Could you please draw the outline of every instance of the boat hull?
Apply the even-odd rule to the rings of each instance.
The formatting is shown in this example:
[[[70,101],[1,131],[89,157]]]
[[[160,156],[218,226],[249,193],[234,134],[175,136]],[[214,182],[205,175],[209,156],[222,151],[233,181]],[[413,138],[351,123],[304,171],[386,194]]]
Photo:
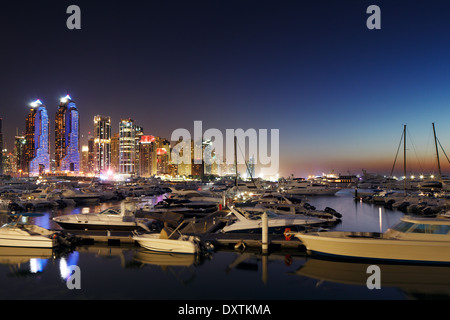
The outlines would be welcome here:
[[[146,249],[157,252],[175,253],[192,254],[196,254],[196,246],[194,242],[186,240],[165,239],[161,239],[159,233],[157,234],[149,234],[138,236],[133,237],[134,240],[138,242],[139,245]]]
[[[24,237],[16,236],[5,236],[1,235],[0,238],[0,247],[16,247],[39,248],[54,248],[57,244],[56,240],[47,237],[41,236]]]
[[[54,221],[64,229],[69,230],[101,230],[120,231],[124,231],[143,230],[147,231],[147,229],[139,224],[131,222],[127,223],[117,224],[90,223],[85,223],[81,221],[77,222],[72,222]]]
[[[373,259],[378,260],[412,262],[450,263],[450,243],[446,241],[424,241],[406,240],[386,239],[381,237],[347,237],[350,233],[345,233],[346,237],[336,237],[334,231],[327,235],[328,231],[323,233],[301,234],[294,235],[302,241],[308,251],[316,254],[341,257],[346,258]]]
[[[268,227],[268,234],[283,234],[286,232],[300,232],[304,231],[308,228],[311,228],[311,225],[292,225],[290,226],[278,226]],[[236,228],[231,225],[231,226],[223,228],[223,232],[226,233],[240,233],[261,234],[262,232],[262,227],[257,228],[253,227],[242,227]]]

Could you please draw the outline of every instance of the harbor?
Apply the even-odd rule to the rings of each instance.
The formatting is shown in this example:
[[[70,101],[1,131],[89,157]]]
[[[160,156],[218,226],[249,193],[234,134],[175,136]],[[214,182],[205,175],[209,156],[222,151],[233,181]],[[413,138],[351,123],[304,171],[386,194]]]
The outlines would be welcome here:
[[[307,195],[287,193],[272,184],[258,194],[252,189],[251,193],[243,190],[236,192],[233,185],[219,191],[210,184],[195,183],[195,188],[160,186],[161,192],[136,195],[128,194],[120,199],[114,198],[19,212],[9,210],[0,214],[3,223],[14,221],[39,226],[48,230],[69,235],[74,241],[65,250],[1,247],[0,280],[13,290],[1,293],[1,299],[161,299],[267,299],[271,300],[312,299],[429,299],[450,297],[448,265],[411,262],[375,261],[389,272],[381,290],[375,291],[366,288],[366,267],[375,262],[348,259],[328,258],[312,253],[297,234],[348,232],[371,234],[382,234],[411,214],[377,201],[368,201],[357,195],[354,188],[338,188],[327,194],[316,194],[316,189]],[[82,290],[67,290],[68,266],[78,266],[82,272]],[[102,227],[98,216],[114,216],[116,226],[134,224],[133,228],[126,230]],[[288,221],[269,229],[267,213],[282,215],[292,218]],[[389,274],[405,270],[421,275],[401,282],[393,278]],[[239,219],[239,212],[258,221],[266,219],[266,227],[259,222],[259,227],[249,228],[249,221]],[[62,224],[75,218],[82,227],[75,228]],[[192,240],[195,245],[180,252],[180,240],[185,245]],[[142,246],[141,239],[152,241],[148,249]],[[427,270],[442,278],[439,285]],[[155,244],[147,235],[155,234],[159,242]],[[240,231],[225,228],[241,224]],[[149,293],[145,286],[150,284],[156,293]],[[447,212],[444,205],[439,213],[445,216]],[[35,281],[39,281],[41,289],[34,289]],[[421,218],[429,218],[431,214],[415,215]],[[371,190],[358,189],[360,195]],[[120,283],[120,289],[114,286],[113,281]],[[144,222],[148,223],[142,228],[137,227]],[[26,286],[28,290],[14,290]],[[292,224],[293,218],[302,219]],[[197,249],[200,242],[202,250]]]

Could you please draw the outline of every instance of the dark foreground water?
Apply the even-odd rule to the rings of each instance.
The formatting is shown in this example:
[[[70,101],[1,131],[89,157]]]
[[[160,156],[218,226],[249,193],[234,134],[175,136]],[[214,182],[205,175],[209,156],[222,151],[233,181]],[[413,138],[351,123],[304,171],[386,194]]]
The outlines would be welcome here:
[[[201,261],[191,256],[181,255],[155,254],[134,246],[91,245],[79,247],[73,252],[64,256],[53,258],[51,251],[24,249],[12,251],[6,248],[0,249],[0,300],[29,299],[71,299],[196,300],[350,300],[443,299],[450,299],[450,268],[437,266],[389,265],[378,264],[381,270],[381,289],[369,289],[366,284],[368,264],[321,260],[310,257],[299,251],[276,252],[266,256],[250,251],[218,251]],[[308,202],[320,209],[328,206],[343,214],[343,221],[334,229],[343,230],[383,232],[403,216],[401,212],[388,210],[377,206],[353,201],[351,192],[341,192],[332,197],[310,197]],[[49,228],[55,227],[51,220],[52,215],[67,214],[67,210],[50,212],[38,217],[31,218],[34,223]],[[69,289],[67,282],[72,266],[78,266],[80,288]],[[78,212],[98,210],[98,207],[69,209]]]

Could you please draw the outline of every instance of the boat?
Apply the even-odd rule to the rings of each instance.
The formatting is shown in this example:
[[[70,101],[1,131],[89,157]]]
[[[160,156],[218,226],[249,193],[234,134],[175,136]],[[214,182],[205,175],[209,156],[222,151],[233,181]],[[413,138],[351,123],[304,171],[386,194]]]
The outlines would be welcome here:
[[[129,204],[125,201],[122,201],[120,209],[114,208],[108,208],[98,213],[76,214],[54,217],[53,220],[64,229],[79,230],[95,230],[126,231],[141,230],[150,231],[148,225],[155,220],[151,219],[143,218],[137,218],[133,209],[126,208]]]
[[[336,187],[332,187],[326,184],[316,183],[299,178],[295,178],[290,180],[285,184],[281,186],[279,191],[284,194],[293,195],[308,195],[312,196],[317,195],[334,195],[342,189]]]
[[[385,233],[363,232],[350,232],[342,231],[303,233],[293,233],[305,246],[308,251],[315,254],[346,258],[383,260],[399,262],[440,263],[450,263],[450,219],[443,217],[428,218],[422,217],[404,216],[399,223],[388,229]]]
[[[62,189],[61,192],[62,199],[67,199],[75,201],[76,204],[85,204],[96,203],[100,201],[102,195],[100,193],[96,192],[91,192],[83,190],[77,189]]]
[[[51,231],[36,225],[18,223],[19,219],[15,222],[4,224],[0,229],[0,246],[5,247],[16,247],[39,248],[52,248],[58,246],[58,240],[56,234]]]
[[[171,232],[169,228],[163,228],[161,232],[157,232],[141,234],[135,234],[133,238],[139,245],[148,250],[152,251],[170,253],[196,254],[199,250],[199,246],[197,237],[192,236],[182,235],[181,233],[177,233],[178,228]]]
[[[295,214],[277,214],[270,210],[259,210],[252,212],[243,208],[230,206],[230,212],[236,219],[230,221],[221,231],[225,233],[235,232],[250,233],[261,233],[262,229],[262,214],[265,212],[268,218],[268,232],[272,234],[275,233],[283,233],[287,229],[299,231],[309,227],[322,225],[324,221],[316,217],[306,216]]]

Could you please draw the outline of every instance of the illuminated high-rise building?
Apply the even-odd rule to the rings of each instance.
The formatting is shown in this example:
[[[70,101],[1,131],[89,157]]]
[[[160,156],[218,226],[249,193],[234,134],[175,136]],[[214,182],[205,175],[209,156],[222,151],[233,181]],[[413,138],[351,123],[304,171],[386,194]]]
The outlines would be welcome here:
[[[143,127],[136,125],[134,126],[135,136],[135,172],[136,176],[140,176],[140,145],[141,137],[142,137],[144,133],[143,131]]]
[[[148,135],[142,135],[139,146],[140,148],[140,160],[139,164],[140,170],[140,177],[149,177],[154,176],[157,172],[156,144],[154,136]]]
[[[112,137],[111,142],[111,170],[116,173],[119,172],[119,133],[115,133]]]
[[[46,108],[39,99],[30,104],[30,111],[26,119],[26,145],[25,158],[27,165],[27,169],[29,173],[35,175],[50,172],[49,136],[49,121]]]
[[[2,118],[0,118],[0,151],[4,150],[3,149],[3,142],[2,125]],[[0,175],[3,175],[3,152],[0,152]]]
[[[80,155],[79,132],[79,114],[76,105],[69,95],[68,95],[60,100],[60,105],[55,118],[55,164],[57,172],[80,172]]]
[[[105,173],[110,170],[111,166],[111,121],[110,117],[98,115],[94,117],[94,169],[96,174]]]
[[[156,160],[157,168],[157,174],[160,175],[168,174],[169,173],[168,166],[169,166],[170,154],[171,150],[170,149],[170,143],[167,139],[159,137],[156,137],[156,154],[157,162]]]
[[[119,126],[119,173],[125,174],[135,175],[136,151],[136,139],[135,141],[136,134],[134,122],[132,119],[121,119]]]
[[[25,160],[26,144],[26,140],[25,136],[15,136],[14,147],[14,155],[15,159],[16,169],[19,174],[21,174],[25,172],[28,172],[27,167],[26,158]]]

